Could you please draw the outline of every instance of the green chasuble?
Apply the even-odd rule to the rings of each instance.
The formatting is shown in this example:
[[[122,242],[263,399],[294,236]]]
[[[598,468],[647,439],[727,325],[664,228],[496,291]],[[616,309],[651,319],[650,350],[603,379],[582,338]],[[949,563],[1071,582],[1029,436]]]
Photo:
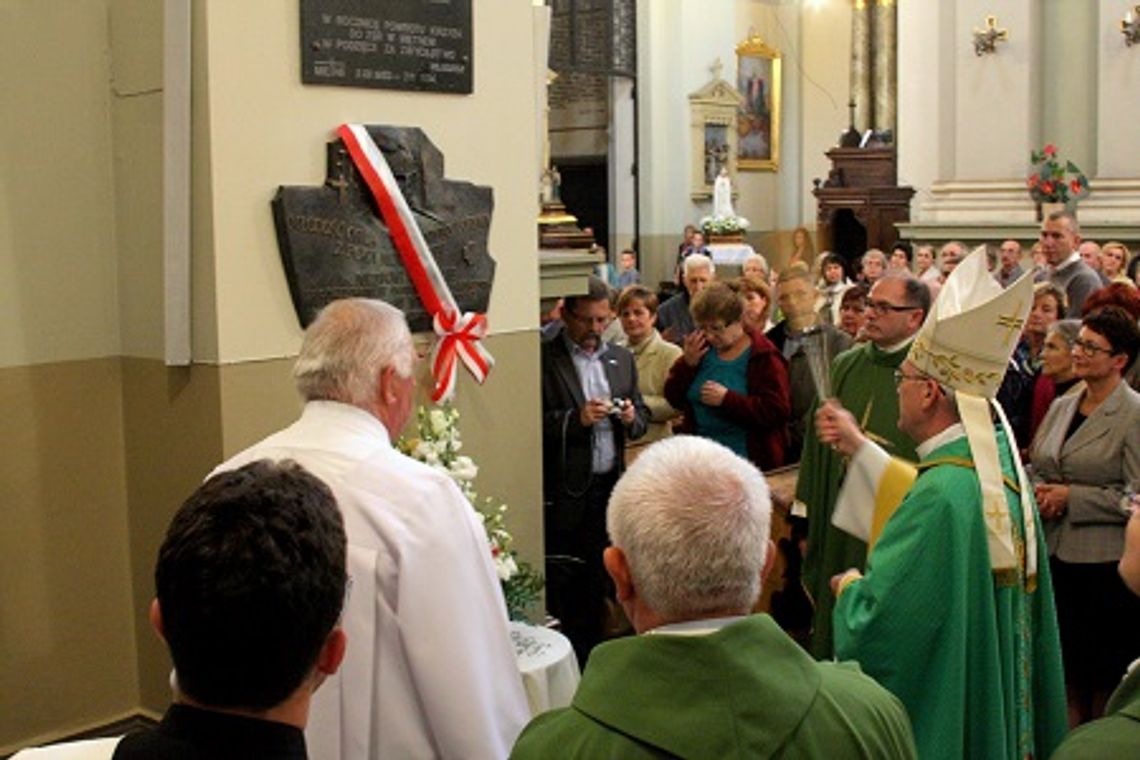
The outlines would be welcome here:
[[[1120,686],[1115,690],[1106,707],[1104,717],[1085,724],[1068,735],[1058,750],[1053,756],[1053,760],[1115,760],[1140,756],[1140,660],[1137,660]]]
[[[571,707],[539,714],[523,731],[510,757],[519,759],[580,758],[589,760],[655,758],[868,758],[879,760],[915,757],[914,741],[905,712],[897,699],[850,663],[815,662],[766,615],[752,615],[707,634],[649,634],[613,640],[594,648]]]
[[[808,547],[803,570],[804,583],[815,604],[811,651],[816,658],[830,658],[833,650],[831,626],[833,599],[829,584],[832,576],[847,569],[864,567],[866,550],[864,542],[832,526],[831,518],[845,469],[844,458],[819,442],[814,431],[815,406],[808,415],[803,453],[797,481],[796,499],[805,505],[808,519]],[[831,372],[832,393],[856,418],[867,435],[891,455],[913,462],[916,458],[914,443],[898,429],[898,399],[893,373],[906,358],[910,343],[888,354],[867,342],[838,355]]]
[[[1022,565],[998,577],[991,569],[986,528],[981,510],[981,490],[966,437],[939,446],[920,462],[918,479],[885,526],[868,560],[865,576],[844,587],[834,610],[835,651],[838,657],[857,660],[866,671],[903,701],[911,718],[922,760],[976,758],[991,760],[1047,759],[1068,730],[1059,640],[1047,556],[1041,525],[1035,514],[1038,565],[1036,578],[1027,578]],[[1011,487],[1005,489],[1013,528],[1016,555],[1024,562],[1025,552],[1021,500]],[[1002,470],[1009,483],[1017,482],[1008,445],[1000,431],[998,439]]]

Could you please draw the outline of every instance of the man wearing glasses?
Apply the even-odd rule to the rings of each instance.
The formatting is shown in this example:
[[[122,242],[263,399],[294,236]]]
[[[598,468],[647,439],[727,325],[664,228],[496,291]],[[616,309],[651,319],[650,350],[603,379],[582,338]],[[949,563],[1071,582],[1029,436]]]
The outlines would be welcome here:
[[[927,284],[906,274],[888,274],[874,284],[865,309],[866,321],[861,333],[868,339],[835,359],[830,379],[833,396],[854,414],[865,434],[895,456],[912,461],[916,458],[913,442],[897,428],[899,408],[891,375],[904,359],[930,307],[931,299]],[[865,561],[866,543],[832,527],[831,517],[846,465],[843,456],[820,442],[814,430],[814,411],[809,417],[797,486],[795,510],[806,510],[808,522],[808,547],[804,571],[805,586],[816,602],[811,645],[812,655],[825,659],[832,655],[832,599],[828,584],[831,575],[850,567],[861,567]]]

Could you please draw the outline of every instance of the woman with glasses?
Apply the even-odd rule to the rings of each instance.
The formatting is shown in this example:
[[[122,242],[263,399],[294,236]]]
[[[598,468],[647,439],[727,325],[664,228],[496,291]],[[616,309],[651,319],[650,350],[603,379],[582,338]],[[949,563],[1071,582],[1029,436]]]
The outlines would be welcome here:
[[[664,387],[665,398],[675,408],[684,410],[679,432],[700,435],[721,443],[765,470],[781,466],[784,462],[790,416],[790,394],[786,359],[762,333],[747,333],[743,323],[744,306],[741,297],[725,283],[712,283],[694,297],[690,312],[698,329],[684,339],[682,356],[673,364]]]
[[[1140,600],[1129,594],[1115,570],[1122,552],[1127,515],[1126,494],[1140,486],[1140,396],[1122,380],[1122,373],[1140,351],[1140,331],[1134,318],[1119,308],[1107,307],[1085,317],[1071,351],[1074,374],[1087,384],[1083,391],[1056,398],[1042,422],[1031,449],[1037,504],[1045,524],[1064,659],[1070,722],[1074,726],[1100,716],[1107,699],[1127,664],[1140,655]]]

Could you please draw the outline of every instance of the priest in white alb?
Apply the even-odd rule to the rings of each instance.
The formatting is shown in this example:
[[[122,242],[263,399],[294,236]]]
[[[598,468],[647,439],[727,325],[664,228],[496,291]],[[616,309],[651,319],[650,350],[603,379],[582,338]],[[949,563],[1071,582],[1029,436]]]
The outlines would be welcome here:
[[[380,300],[348,299],[326,305],[307,330],[292,374],[306,403],[300,419],[222,464],[216,471],[234,469],[256,459],[293,459],[331,487],[345,520],[351,586],[342,618],[349,645],[343,666],[315,695],[306,737],[310,757],[347,760],[386,758],[504,758],[530,716],[509,633],[504,601],[483,529],[475,512],[451,478],[400,453],[391,443],[408,419],[415,394],[415,350],[403,313]]]

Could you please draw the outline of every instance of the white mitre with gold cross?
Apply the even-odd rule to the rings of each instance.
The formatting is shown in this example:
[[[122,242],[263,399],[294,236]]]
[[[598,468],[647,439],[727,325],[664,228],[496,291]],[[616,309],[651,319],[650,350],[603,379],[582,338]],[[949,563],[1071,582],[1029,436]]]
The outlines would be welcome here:
[[[1028,273],[1004,290],[988,271],[984,250],[979,249],[969,255],[956,267],[942,287],[930,313],[917,334],[907,357],[921,371],[959,393],[990,399],[995,396],[1008,367],[1010,358],[1032,305],[1033,293],[1033,273]]]
[[[991,410],[996,410],[1010,445],[1021,492],[1027,577],[1036,576],[1036,537],[1028,484],[1018,456],[1012,431],[999,404],[992,402],[1004,377],[1033,300],[1033,274],[1028,272],[1004,290],[988,271],[985,251],[979,248],[966,257],[951,273],[909,351],[908,360],[924,373],[955,391],[957,404],[981,486],[983,513],[988,532],[991,566],[995,572],[1011,571],[1021,564],[1008,507]]]

